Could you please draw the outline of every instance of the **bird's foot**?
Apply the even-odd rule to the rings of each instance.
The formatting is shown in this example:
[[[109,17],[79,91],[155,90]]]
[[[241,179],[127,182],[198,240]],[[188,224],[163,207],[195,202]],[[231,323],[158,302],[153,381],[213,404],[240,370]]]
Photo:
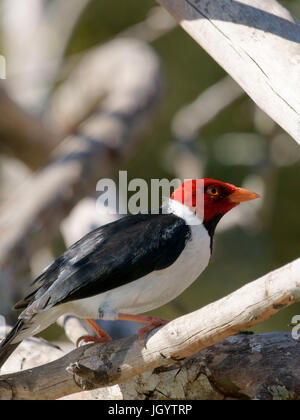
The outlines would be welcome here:
[[[139,329],[137,333],[138,337],[138,340],[141,345],[143,345],[145,340],[150,332],[159,327],[162,326],[166,325],[169,321],[161,319],[162,318],[156,317],[147,317],[148,319],[149,325],[145,327]]]
[[[118,313],[118,319],[120,320],[124,320],[144,323],[149,324],[149,325],[138,330],[138,341],[141,346],[144,346],[144,342],[146,338],[149,333],[150,332],[156,328],[167,324],[169,321],[162,319],[158,317],[153,317],[141,315],[134,315]]]
[[[112,339],[109,334],[108,334],[99,326],[95,320],[91,319],[84,319],[93,330],[96,334],[96,336],[86,335],[82,336],[77,340],[76,345],[78,348],[81,344],[81,342],[87,343],[91,343],[92,342],[97,343],[102,342],[100,343],[112,341]]]
[[[79,347],[85,344],[90,343],[102,343],[112,341],[111,336],[109,340],[105,337],[97,337],[89,335],[86,335],[79,337],[76,343],[76,347]]]

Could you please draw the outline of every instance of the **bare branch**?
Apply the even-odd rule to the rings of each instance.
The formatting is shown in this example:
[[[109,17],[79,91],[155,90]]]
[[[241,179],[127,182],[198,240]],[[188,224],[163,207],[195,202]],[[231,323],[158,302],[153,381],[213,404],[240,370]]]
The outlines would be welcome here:
[[[183,0],[157,0],[160,4],[166,8],[189,34],[235,79],[252,99],[299,143],[300,139],[300,103],[299,99],[300,81],[299,61],[300,51],[300,24],[290,13],[275,0]]]
[[[1,117],[0,122],[0,142],[2,147],[6,147],[15,156],[26,163],[31,169],[36,169],[43,164],[58,141],[55,135],[48,130],[37,118],[25,111],[20,107],[10,98],[2,87],[0,87],[0,113]]]
[[[240,400],[251,399],[261,399],[265,400],[276,399],[300,399],[299,380],[300,368],[299,359],[300,341],[295,341],[289,332],[280,332],[257,335],[249,335],[241,334],[226,339],[190,357],[166,367],[161,367],[144,373],[116,386],[98,389],[74,395],[68,398],[90,399],[94,400],[105,399],[143,400],[147,399],[154,400],[166,399],[175,400],[213,400],[236,399]]]
[[[127,28],[117,36],[124,37],[136,38],[149,43],[153,42],[168,33],[175,28],[176,28],[177,24],[167,12],[161,7],[153,7],[148,13],[145,20]]]
[[[137,117],[139,113],[147,110],[150,114],[151,105],[157,104],[161,86],[160,63],[153,50],[144,43],[137,40],[125,39],[120,38],[87,52],[66,81],[55,92],[50,102],[47,113],[48,123],[58,128],[60,132],[69,133],[75,130],[80,123],[95,112],[106,114],[115,112],[126,113],[135,112],[133,117]],[[120,146],[120,144],[115,144],[111,146]]]
[[[75,0],[68,2],[61,0],[56,0],[49,3],[42,0],[29,0],[25,3],[20,4],[17,0],[3,0],[3,36],[5,53],[9,60],[10,69],[9,76],[6,82],[9,91],[17,101],[24,105],[36,109],[39,113],[45,105],[50,90],[53,85],[62,60],[65,49],[78,19],[90,0]],[[16,32],[23,35],[16,37]]]
[[[86,335],[90,334],[87,328],[87,323],[83,320],[71,315],[66,315],[61,317],[60,317],[57,322],[59,326],[63,327],[67,336],[72,343],[76,345],[79,338],[85,335]]]
[[[7,396],[7,386],[11,388],[15,399],[54,399],[79,391],[80,387],[86,389],[105,387],[126,381],[138,374],[163,366],[167,366],[181,359],[192,355],[244,329],[263,321],[283,308],[295,302],[300,301],[300,258],[287,265],[260,278],[218,301],[211,304],[197,311],[174,320],[165,326],[154,331],[148,339],[145,347],[141,347],[136,338],[132,337],[117,341],[85,346],[52,363],[34,369],[29,372],[25,371],[2,377],[0,381],[0,392]],[[45,391],[45,382],[48,386]]]
[[[196,100],[180,109],[175,116],[172,123],[172,131],[174,136],[179,140],[193,139],[205,125],[212,121],[221,111],[237,99],[242,96],[244,92],[241,89],[231,78],[227,76],[208,88],[197,97]]]
[[[64,356],[65,353],[61,349],[54,345],[44,340],[36,338],[29,338],[31,339],[24,340],[14,353],[14,356],[9,359],[5,364],[1,370],[1,374],[9,374],[13,372],[29,369],[41,365],[48,363],[55,360],[60,357]],[[0,327],[0,340],[9,332],[10,328],[8,327]]]

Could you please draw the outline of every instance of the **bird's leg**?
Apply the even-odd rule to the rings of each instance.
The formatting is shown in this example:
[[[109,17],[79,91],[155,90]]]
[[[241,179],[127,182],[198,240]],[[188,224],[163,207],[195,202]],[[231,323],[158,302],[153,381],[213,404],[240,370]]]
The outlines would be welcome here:
[[[76,344],[77,348],[83,340],[84,343],[95,342],[105,342],[112,341],[112,338],[97,324],[95,320],[91,319],[84,319],[93,330],[96,333],[97,337],[92,336],[88,335],[82,336],[78,339]]]
[[[145,327],[138,330],[138,339],[140,343],[145,338],[149,332],[156,328],[167,324],[169,321],[161,319],[162,318],[140,315],[134,315],[128,314],[120,313],[119,312],[117,320],[122,320],[138,322],[149,324],[149,325]]]

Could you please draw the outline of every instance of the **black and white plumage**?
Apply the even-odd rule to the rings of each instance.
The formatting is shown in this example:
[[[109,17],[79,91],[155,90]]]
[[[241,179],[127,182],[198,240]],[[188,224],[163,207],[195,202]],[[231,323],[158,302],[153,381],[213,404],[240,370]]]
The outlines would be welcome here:
[[[230,205],[225,201],[236,192],[236,187],[213,180],[205,180],[204,190],[212,186],[220,192],[218,204],[216,198],[212,197],[217,212],[212,212],[210,201],[204,204],[208,214],[200,217],[192,202],[182,203],[175,193],[165,205],[163,214],[140,214],[128,216],[99,228],[87,235],[71,247],[36,279],[28,296],[14,307],[23,310],[16,325],[9,335],[0,345],[0,367],[21,341],[40,332],[56,321],[62,314],[73,314],[85,319],[122,319],[119,314],[141,314],[163,305],[174,299],[181,293],[198,277],[208,264],[210,258],[212,239],[215,227],[223,214],[236,205],[240,202],[230,200]],[[225,203],[220,208],[220,200]]]

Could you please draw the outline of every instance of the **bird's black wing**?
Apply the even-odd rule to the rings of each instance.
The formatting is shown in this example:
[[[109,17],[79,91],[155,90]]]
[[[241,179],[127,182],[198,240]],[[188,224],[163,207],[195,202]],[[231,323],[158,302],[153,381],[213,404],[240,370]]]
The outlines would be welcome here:
[[[39,312],[60,304],[75,300],[94,296],[133,281],[154,271],[163,269],[174,263],[184,248],[191,235],[190,227],[186,224],[184,220],[172,214],[161,214],[157,215],[145,214],[128,216],[95,230],[87,235],[71,247],[42,274],[34,283],[32,292],[16,307],[21,308],[29,305],[28,309],[30,313]]]

